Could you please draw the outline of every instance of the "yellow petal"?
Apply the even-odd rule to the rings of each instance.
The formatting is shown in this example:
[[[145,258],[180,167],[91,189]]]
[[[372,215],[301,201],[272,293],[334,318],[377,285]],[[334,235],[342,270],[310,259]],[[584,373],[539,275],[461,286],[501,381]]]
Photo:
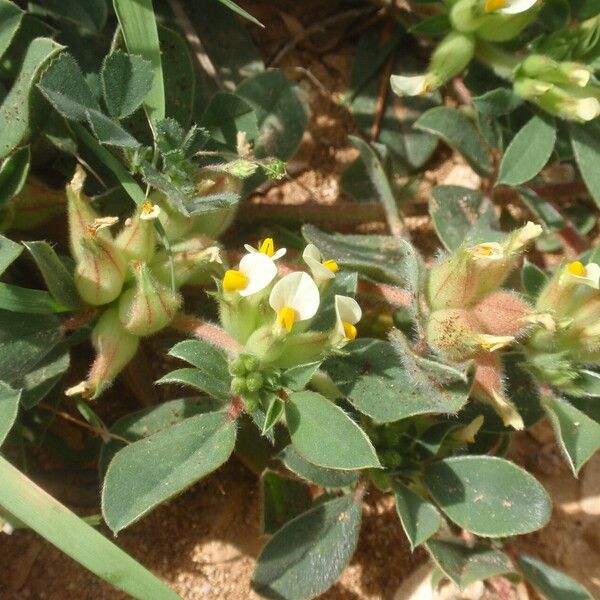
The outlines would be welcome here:
[[[586,275],[586,271],[585,266],[579,261],[574,261],[569,264],[567,268],[569,273],[573,275],[581,277]]]
[[[339,267],[336,261],[332,259],[329,259],[322,262],[323,263],[321,264],[334,273],[338,272],[339,271]]]
[[[267,238],[260,243],[258,248],[259,252],[265,254],[270,257],[274,255],[275,251],[274,242],[272,238]]]
[[[357,334],[357,328],[352,324],[348,322],[344,321],[342,321],[342,323],[344,330],[345,337],[349,340],[353,340],[356,338]]]
[[[486,0],[484,9],[486,13],[494,12],[505,7],[507,3],[507,0]]]
[[[249,282],[248,278],[245,274],[240,271],[236,270],[227,270],[223,278],[223,287],[225,291],[230,292],[242,290],[246,288]]]
[[[293,326],[296,319],[296,312],[293,307],[286,306],[279,311],[278,318],[278,324],[289,332],[290,332]]]
[[[142,211],[146,214],[150,214],[154,209],[154,205],[150,201],[146,201],[143,206],[142,209]]]

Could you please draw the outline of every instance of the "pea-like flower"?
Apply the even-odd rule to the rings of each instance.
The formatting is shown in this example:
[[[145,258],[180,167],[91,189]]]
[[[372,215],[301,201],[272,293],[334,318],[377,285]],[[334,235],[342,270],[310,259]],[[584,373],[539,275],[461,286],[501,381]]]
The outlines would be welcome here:
[[[527,11],[537,3],[537,0],[485,0],[484,11],[487,13],[499,13],[509,15],[513,15],[523,13]]]
[[[325,260],[318,248],[312,244],[308,244],[305,249],[302,256],[304,261],[309,268],[314,279],[318,285],[323,284],[332,279],[335,278],[335,273],[340,269],[336,261],[332,259]]]
[[[486,334],[479,334],[478,339],[479,345],[484,349],[490,352],[494,352],[514,342],[515,338],[514,336],[502,336]]]
[[[223,288],[225,292],[236,292],[244,297],[252,295],[265,289],[277,275],[277,268],[272,259],[268,254],[256,251],[243,256],[237,269],[226,270],[223,279]]]
[[[301,272],[294,272],[285,276],[274,285],[269,298],[269,304],[277,314],[277,325],[283,330],[290,332],[296,322],[309,320],[315,315],[319,307],[320,301],[319,291],[315,282],[308,274]]]
[[[257,249],[247,244],[244,245],[245,249],[251,254],[255,254],[259,253],[267,256],[274,261],[282,257],[286,254],[286,248],[281,248],[277,250],[275,248],[274,242],[272,238],[265,238],[264,240],[260,241]]]
[[[594,289],[600,289],[600,265],[595,263],[591,263],[584,265],[579,261],[575,261],[568,264],[563,275],[564,281],[566,282],[586,285]]]
[[[362,311],[355,299],[346,296],[336,295],[335,298],[336,324],[332,339],[334,344],[355,339],[357,335],[356,325],[362,317]]]
[[[502,259],[506,256],[505,255],[503,246],[495,242],[485,242],[468,248],[467,250],[470,254],[473,260],[480,261],[483,263],[490,261],[490,262]]]

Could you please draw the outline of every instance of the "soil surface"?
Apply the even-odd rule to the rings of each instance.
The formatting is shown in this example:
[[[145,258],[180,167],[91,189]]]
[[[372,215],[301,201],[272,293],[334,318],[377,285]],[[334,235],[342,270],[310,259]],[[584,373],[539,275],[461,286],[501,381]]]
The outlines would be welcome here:
[[[119,535],[116,542],[186,599],[256,599],[249,585],[255,559],[266,539],[260,537],[260,501],[256,477],[235,459],[211,476]],[[346,136],[357,131],[348,111],[338,104],[347,87],[360,24],[341,22],[321,34],[308,38],[284,56],[278,65],[304,89],[311,107],[309,126],[297,156],[289,165],[291,178],[249,198],[247,204],[308,204],[330,205],[346,201],[340,189],[340,175],[358,154]],[[539,532],[517,539],[508,546],[511,553],[527,552],[572,575],[600,599],[600,456],[596,456],[583,470],[579,480],[574,479],[553,440],[549,424],[540,423],[531,431],[516,435],[511,446],[512,457],[540,480],[553,498],[555,508],[551,523]],[[364,501],[362,530],[356,554],[338,582],[320,598],[331,600],[393,599],[401,583],[427,559],[422,550],[412,554],[397,517],[392,499],[370,490]],[[17,531],[10,536],[0,534],[0,599],[5,600],[116,600],[125,597],[29,531]],[[444,183],[480,187],[486,185],[459,157],[442,148],[429,163],[405,221],[420,250],[431,257],[437,244],[426,210],[427,194],[433,184]],[[283,2],[254,2],[248,7],[266,26],[266,30],[249,28],[266,59],[275,57],[292,35],[337,11],[334,1],[323,15],[323,2]],[[47,470],[36,477],[45,487],[81,514],[98,513],[98,493],[91,466],[77,473],[63,473],[61,465],[42,459]],[[122,415],[140,407],[131,390],[136,386],[122,378],[102,402],[100,413],[109,425]],[[154,374],[140,377],[143,370],[164,360],[161,353],[169,344],[163,339],[146,344],[147,360],[139,364],[137,390],[143,388],[142,398],[166,399],[167,390],[147,391]],[[63,423],[59,433],[76,449],[82,442],[82,434],[76,427]],[[78,357],[72,381],[79,380],[88,357]],[[361,226],[360,231],[386,232],[383,223],[375,222]],[[268,229],[268,221],[256,223],[256,237]],[[507,598],[500,593],[488,591],[487,598]],[[509,209],[517,215],[522,208],[509,205]]]

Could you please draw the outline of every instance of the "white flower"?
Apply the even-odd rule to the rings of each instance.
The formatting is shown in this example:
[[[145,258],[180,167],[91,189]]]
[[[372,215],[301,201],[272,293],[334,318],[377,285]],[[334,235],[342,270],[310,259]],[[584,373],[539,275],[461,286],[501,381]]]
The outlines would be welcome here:
[[[158,218],[160,213],[160,208],[157,204],[153,204],[149,201],[146,201],[143,205],[140,215],[140,219],[145,220],[153,220]]]
[[[352,340],[356,338],[357,332],[355,325],[359,322],[362,316],[362,312],[360,307],[356,300],[350,297],[335,295],[336,324],[333,336],[333,343],[336,344],[345,340]]]
[[[264,240],[260,241],[257,249],[247,244],[244,245],[245,248],[249,253],[254,254],[259,253],[268,256],[272,261],[276,260],[280,258],[286,254],[286,248],[281,248],[276,251],[275,249],[274,242],[272,238],[265,238]]]
[[[524,226],[516,232],[516,238],[514,244],[518,244],[520,248],[540,236],[543,232],[543,228],[538,224],[528,221],[525,226]]]
[[[457,430],[452,432],[451,436],[458,441],[469,443],[475,443],[475,435],[477,434],[484,422],[484,415],[478,415],[467,425],[462,427]]]
[[[428,75],[405,76],[397,75],[392,75],[390,81],[393,92],[400,97],[405,96],[420,96],[429,92],[431,87],[431,83]]]
[[[262,290],[268,286],[277,274],[277,268],[273,261],[270,257],[262,253],[256,252],[245,255],[241,260],[237,270],[227,270],[223,278],[223,289],[227,292],[237,292],[242,296],[249,296]]]
[[[490,352],[493,352],[502,348],[512,343],[516,339],[512,336],[498,336],[486,334],[480,334],[477,340],[481,347]]]
[[[301,272],[294,272],[285,276],[275,284],[270,294],[269,303],[277,315],[277,324],[283,329],[290,333],[295,322],[311,319],[317,312],[320,302],[319,290],[315,282],[308,274]]]
[[[466,250],[471,254],[473,259],[484,262],[498,260],[504,258],[504,249],[499,243],[493,242],[485,242],[469,248]]]
[[[575,261],[568,264],[563,275],[564,280],[573,283],[583,284],[593,288],[594,289],[600,289],[600,265],[594,263],[590,263],[584,266],[580,261]]]
[[[492,393],[493,400],[491,403],[501,418],[506,427],[511,426],[517,430],[522,430],[524,427],[524,421],[514,405],[506,398],[495,390],[493,390]]]
[[[318,285],[334,278],[336,273],[339,269],[339,267],[335,260],[323,260],[323,256],[316,246],[312,244],[308,244],[305,249],[302,255],[303,259],[309,268],[313,277]]]
[[[594,97],[587,97],[585,98],[575,98],[569,99],[569,103],[565,99],[565,111],[571,114],[576,119],[583,122],[591,121],[600,115],[600,101]]]
[[[484,8],[486,13],[497,12],[508,15],[513,15],[525,12],[534,6],[537,2],[537,0],[486,0]]]

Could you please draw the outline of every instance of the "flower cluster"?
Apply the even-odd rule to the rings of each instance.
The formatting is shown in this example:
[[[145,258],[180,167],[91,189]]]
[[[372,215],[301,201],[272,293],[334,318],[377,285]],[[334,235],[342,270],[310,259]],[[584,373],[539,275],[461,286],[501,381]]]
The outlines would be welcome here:
[[[75,264],[74,279],[77,290],[84,302],[102,312],[92,334],[92,343],[96,351],[96,357],[87,379],[67,391],[96,398],[132,358],[137,350],[140,338],[153,334],[167,326],[179,310],[182,300],[177,288],[208,271],[220,262],[218,248],[211,246],[210,240],[194,231],[195,221],[175,213],[163,197],[155,203],[149,200],[135,210],[116,237],[110,231],[120,220],[115,217],[100,217],[82,191],[85,175],[79,167],[67,189],[70,245]],[[160,246],[155,223],[158,219],[170,232],[173,243],[171,255]]]
[[[230,366],[233,375],[232,394],[243,397],[247,411],[251,412],[259,403],[261,390],[267,394],[277,389],[276,380],[282,370],[320,360],[328,353],[341,347],[357,335],[356,327],[363,313],[354,298],[330,293],[339,267],[334,260],[323,257],[316,246],[309,244],[303,252],[303,259],[310,273],[279,268],[276,261],[287,253],[285,248],[276,249],[272,238],[267,238],[259,243],[257,248],[245,245],[247,252],[241,259],[235,269],[225,271],[217,293],[221,322],[227,333],[243,346],[243,351]],[[310,329],[328,300],[332,302],[335,314],[335,323]],[[280,271],[288,271],[280,276]]]
[[[528,361],[532,369],[541,380],[548,384],[567,389],[572,382],[579,377],[580,365],[597,365],[600,359],[600,266],[593,261],[586,265],[579,261],[562,263],[539,294],[536,304],[537,311],[548,313],[552,318],[547,329],[536,331],[527,343]]]
[[[434,265],[429,272],[426,284],[426,296],[430,311],[427,327],[427,338],[431,347],[451,362],[461,362],[470,359],[475,361],[476,367],[473,391],[474,397],[493,406],[507,424],[517,428],[523,428],[522,419],[504,392],[501,360],[496,351],[509,345],[526,332],[532,323],[547,323],[549,318],[546,312],[534,309],[523,299],[514,293],[499,289],[509,274],[516,266],[522,252],[529,243],[543,232],[541,227],[530,222],[500,241],[486,242],[471,246],[465,245]]]

